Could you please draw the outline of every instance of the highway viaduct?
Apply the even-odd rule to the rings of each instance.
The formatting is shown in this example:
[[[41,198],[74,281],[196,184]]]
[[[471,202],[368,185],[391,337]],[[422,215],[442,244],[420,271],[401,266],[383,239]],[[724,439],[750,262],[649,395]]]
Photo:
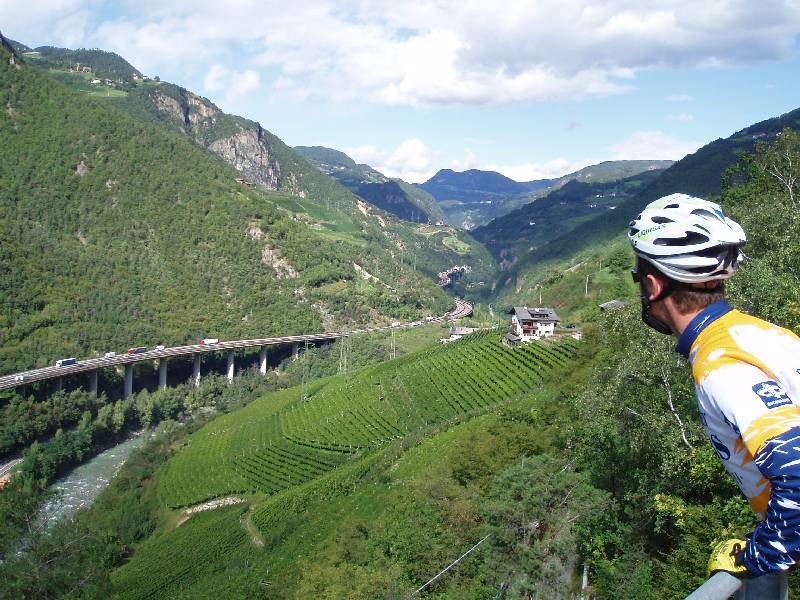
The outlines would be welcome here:
[[[129,397],[133,392],[133,366],[137,363],[158,360],[158,387],[162,388],[167,386],[167,365],[170,358],[184,356],[193,356],[193,369],[191,380],[195,386],[199,385],[201,374],[201,358],[203,353],[216,352],[227,352],[226,376],[229,382],[233,380],[235,369],[235,351],[242,348],[259,347],[259,367],[262,374],[267,373],[267,347],[291,344],[293,359],[298,357],[300,344],[337,339],[357,335],[412,328],[453,319],[458,319],[472,314],[472,305],[457,298],[455,310],[435,318],[396,325],[336,332],[254,339],[223,341],[215,343],[159,348],[134,354],[124,354],[107,357],[86,358],[64,366],[51,366],[0,376],[0,391],[14,388],[41,381],[54,380],[59,389],[64,376],[87,373],[89,377],[89,390],[96,395],[98,386],[98,373],[101,368],[124,367],[124,398]]]

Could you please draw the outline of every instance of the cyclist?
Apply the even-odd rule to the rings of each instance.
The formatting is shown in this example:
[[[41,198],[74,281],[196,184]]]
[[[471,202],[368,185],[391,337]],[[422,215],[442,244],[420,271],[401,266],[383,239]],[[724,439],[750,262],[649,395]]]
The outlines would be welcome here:
[[[690,361],[695,382],[699,412],[714,449],[762,521],[747,539],[728,540],[717,545],[709,562],[709,574],[724,570],[746,581],[736,598],[787,598],[787,572],[800,558],[800,339],[794,333],[733,309],[725,300],[724,281],[735,273],[746,239],[742,228],[724,214],[718,204],[683,194],[673,194],[652,202],[631,222],[628,236],[636,256],[636,267],[631,271],[635,282],[640,283],[643,322],[660,333],[678,336],[677,351]]]

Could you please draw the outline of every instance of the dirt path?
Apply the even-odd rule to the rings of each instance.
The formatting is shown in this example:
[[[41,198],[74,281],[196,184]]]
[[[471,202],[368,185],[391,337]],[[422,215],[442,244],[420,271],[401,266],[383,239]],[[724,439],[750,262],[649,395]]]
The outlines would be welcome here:
[[[252,522],[251,518],[253,510],[252,508],[242,516],[241,523],[246,532],[248,533],[252,544],[259,548],[264,546],[263,540],[257,528]]]

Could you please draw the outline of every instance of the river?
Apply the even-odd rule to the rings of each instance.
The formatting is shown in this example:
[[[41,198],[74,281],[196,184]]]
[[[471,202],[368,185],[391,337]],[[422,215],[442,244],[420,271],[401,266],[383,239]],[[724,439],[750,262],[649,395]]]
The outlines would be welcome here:
[[[72,516],[80,508],[91,505],[100,493],[108,484],[116,471],[125,462],[132,451],[143,444],[150,435],[144,434],[121,443],[103,452],[84,464],[77,467],[67,475],[52,484],[51,489],[59,493],[56,497],[44,505],[40,517],[50,526],[63,518]]]

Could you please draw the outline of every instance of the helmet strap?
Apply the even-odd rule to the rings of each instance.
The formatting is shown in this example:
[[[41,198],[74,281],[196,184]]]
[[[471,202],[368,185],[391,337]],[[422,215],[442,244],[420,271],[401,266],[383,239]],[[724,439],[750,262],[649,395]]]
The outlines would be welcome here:
[[[644,323],[659,333],[667,335],[671,335],[673,332],[670,326],[660,319],[654,316],[651,312],[651,305],[650,294],[645,285],[646,278],[642,278],[640,285],[641,295],[642,314],[641,318]],[[666,285],[654,300],[662,300],[668,296],[673,290],[672,286]]]

